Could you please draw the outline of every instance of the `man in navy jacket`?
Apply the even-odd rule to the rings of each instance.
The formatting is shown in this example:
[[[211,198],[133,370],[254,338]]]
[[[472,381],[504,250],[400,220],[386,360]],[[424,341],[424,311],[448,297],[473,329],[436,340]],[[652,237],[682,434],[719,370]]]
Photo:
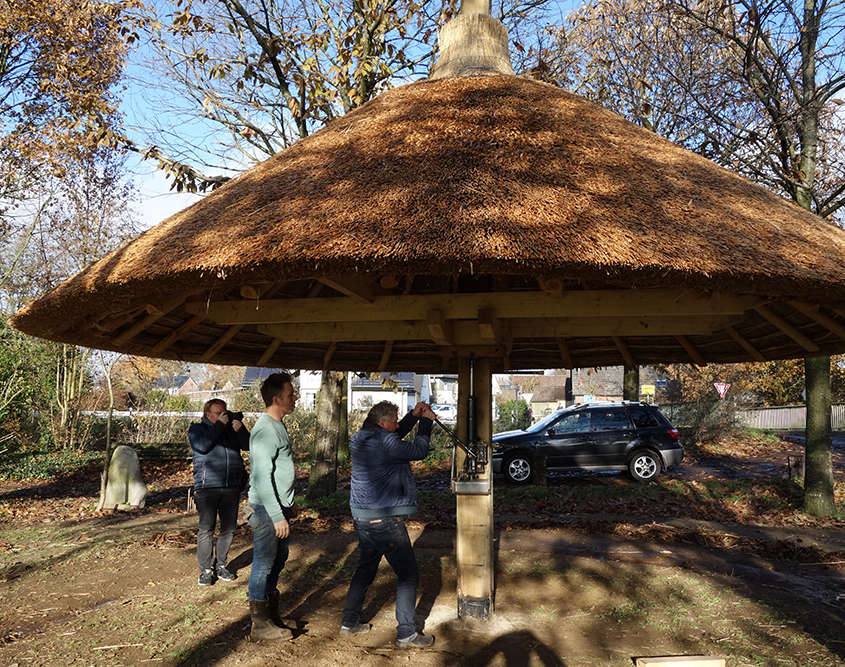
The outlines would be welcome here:
[[[240,420],[230,420],[225,401],[211,398],[204,406],[204,415],[201,422],[190,424],[188,435],[192,451],[194,478],[194,497],[199,516],[199,527],[197,541],[197,553],[200,571],[198,585],[213,585],[215,577],[230,582],[238,577],[227,569],[229,551],[236,528],[242,483],[245,479],[245,467],[240,451],[249,449],[249,433]],[[219,515],[220,521],[216,559],[213,552],[213,535]]]
[[[409,461],[424,459],[428,453],[434,414],[426,403],[419,402],[412,411],[399,422],[397,406],[389,402],[381,402],[372,407],[360,431],[351,438],[352,471],[350,505],[354,525],[359,542],[359,564],[351,580],[340,631],[340,635],[355,635],[370,631],[371,625],[359,623],[364,599],[368,588],[375,578],[382,555],[389,562],[397,576],[396,616],[397,622],[397,648],[417,648],[430,646],[435,638],[417,632],[414,617],[419,570],[404,520],[406,516],[417,512],[417,492]],[[419,424],[413,443],[402,440],[418,420]]]

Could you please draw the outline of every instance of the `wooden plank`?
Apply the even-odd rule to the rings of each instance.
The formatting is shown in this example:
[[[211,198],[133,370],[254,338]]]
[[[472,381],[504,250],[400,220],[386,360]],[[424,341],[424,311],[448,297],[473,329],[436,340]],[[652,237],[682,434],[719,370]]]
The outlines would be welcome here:
[[[479,495],[456,495],[457,537],[456,541],[458,604],[458,617],[491,618],[493,611],[494,570],[493,547],[493,499],[491,482],[490,493]],[[487,444],[488,462],[491,456],[492,428],[492,378],[489,359],[477,359],[475,370],[475,388],[469,387],[469,360],[463,357],[459,363],[458,435],[465,442],[469,441],[466,420],[466,408],[467,398],[472,392],[476,396],[478,437]],[[480,479],[489,479],[491,474],[489,465]],[[464,456],[458,456],[458,470],[463,464]]]
[[[725,667],[726,664],[724,659],[713,656],[700,656],[675,656],[653,657],[637,657],[635,663],[636,667]]]
[[[543,293],[494,292],[479,294],[438,294],[409,296],[399,295],[374,296],[372,303],[345,297],[302,299],[271,299],[263,301],[192,301],[185,304],[186,310],[193,314],[201,314],[220,324],[260,324],[290,322],[321,322],[391,320],[425,320],[430,311],[441,310],[445,319],[476,319],[479,310],[492,309],[500,319],[515,317],[553,318],[586,316],[612,318],[621,316],[638,317],[654,316],[667,317],[685,317],[695,315],[741,315],[758,303],[756,298],[738,295],[707,299],[696,299],[687,291],[675,289],[651,290],[622,290],[567,292],[562,298]]]
[[[754,308],[758,313],[770,322],[806,350],[810,352],[818,352],[820,347],[779,315],[765,306],[760,305]]]

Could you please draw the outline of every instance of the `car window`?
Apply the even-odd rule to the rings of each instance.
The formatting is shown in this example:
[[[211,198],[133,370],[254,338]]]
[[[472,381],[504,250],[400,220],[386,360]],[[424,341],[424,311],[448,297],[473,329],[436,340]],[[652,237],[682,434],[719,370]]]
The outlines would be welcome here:
[[[580,432],[589,430],[589,413],[585,412],[577,412],[566,415],[558,422],[553,427],[556,433],[569,433]]]
[[[628,409],[633,422],[637,428],[647,428],[656,427],[660,425],[658,420],[654,413],[648,410],[640,408]]]
[[[624,411],[620,410],[609,409],[607,410],[591,410],[592,431],[625,429],[630,427],[628,418]]]

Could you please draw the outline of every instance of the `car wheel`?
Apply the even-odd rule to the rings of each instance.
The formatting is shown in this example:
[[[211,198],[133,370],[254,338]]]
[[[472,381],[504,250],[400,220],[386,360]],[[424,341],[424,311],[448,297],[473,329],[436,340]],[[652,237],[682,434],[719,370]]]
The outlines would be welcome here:
[[[637,481],[644,482],[652,481],[657,478],[661,471],[661,463],[658,457],[653,452],[647,451],[641,451],[634,454],[628,464],[628,468],[631,474]]]
[[[522,454],[514,454],[507,459],[504,466],[504,473],[508,481],[515,484],[527,484],[531,482],[533,475],[533,461],[528,455]]]

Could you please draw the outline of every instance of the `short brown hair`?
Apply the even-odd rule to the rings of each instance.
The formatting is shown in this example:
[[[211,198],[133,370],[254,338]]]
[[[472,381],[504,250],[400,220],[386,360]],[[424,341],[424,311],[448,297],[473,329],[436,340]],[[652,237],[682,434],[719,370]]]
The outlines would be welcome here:
[[[260,389],[262,398],[267,408],[272,405],[274,396],[281,396],[284,389],[285,384],[290,383],[293,389],[293,378],[289,373],[283,372],[277,372],[268,376],[262,384]]]
[[[203,414],[205,415],[209,413],[212,406],[216,404],[221,404],[225,410],[227,406],[226,402],[219,398],[214,398],[205,402],[203,409]]]

